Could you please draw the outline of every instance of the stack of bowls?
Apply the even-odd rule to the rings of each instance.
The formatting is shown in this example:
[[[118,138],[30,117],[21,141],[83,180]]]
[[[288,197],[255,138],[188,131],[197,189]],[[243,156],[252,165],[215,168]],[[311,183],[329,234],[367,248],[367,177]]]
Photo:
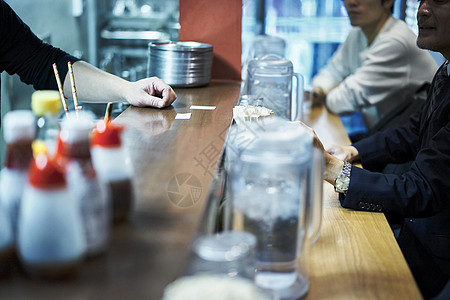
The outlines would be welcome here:
[[[178,87],[192,87],[205,85],[209,83],[211,78],[211,70],[213,51],[213,47],[209,44],[194,42],[162,42],[149,43],[148,50],[148,62],[147,77],[156,76],[162,79],[171,86]]]

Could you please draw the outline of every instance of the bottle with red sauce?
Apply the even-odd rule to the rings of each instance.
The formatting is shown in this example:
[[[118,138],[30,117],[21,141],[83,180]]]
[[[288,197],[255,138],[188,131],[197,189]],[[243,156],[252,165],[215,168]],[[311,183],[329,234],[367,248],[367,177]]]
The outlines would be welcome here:
[[[101,180],[106,183],[110,190],[112,199],[112,203],[113,219],[115,223],[126,220],[131,212],[133,205],[132,173],[130,163],[126,156],[121,139],[121,134],[124,129],[122,125],[116,124],[109,121],[100,120],[97,124],[92,133],[91,140],[91,150],[94,166]]]
[[[94,116],[90,113],[83,111],[76,113],[71,112],[62,122],[57,155],[64,158],[58,162],[63,161],[66,172],[69,190],[79,206],[83,221],[84,229],[87,245],[87,255],[92,256],[102,253],[106,250],[109,238],[111,225],[111,211],[110,198],[105,185],[101,184],[92,163],[90,149],[90,133],[94,125]]]
[[[24,189],[23,201],[19,213],[17,241],[17,251],[19,259],[25,271],[32,275],[55,278],[64,277],[75,273],[83,260],[86,247],[86,240],[84,235],[82,219],[78,205],[70,193],[67,184],[64,172],[47,153],[41,152],[31,161],[29,169],[29,179]]]
[[[22,197],[23,187],[26,183],[27,179],[27,170],[33,155],[32,148],[32,143],[36,134],[36,123],[34,115],[31,111],[21,110],[9,111],[5,116],[3,122],[3,127],[4,139],[7,146],[6,150],[5,165],[1,172],[0,191],[0,198],[3,206],[8,213],[11,221],[11,225],[14,235],[17,230],[17,219]]]

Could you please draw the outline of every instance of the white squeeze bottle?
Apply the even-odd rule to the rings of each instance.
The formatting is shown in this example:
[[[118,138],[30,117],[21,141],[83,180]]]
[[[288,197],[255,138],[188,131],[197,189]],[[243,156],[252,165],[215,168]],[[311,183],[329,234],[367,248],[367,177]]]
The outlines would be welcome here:
[[[33,156],[32,147],[32,143],[34,139],[36,131],[36,123],[34,115],[31,111],[21,110],[9,111],[4,117],[3,124],[4,139],[7,145],[5,161],[5,165],[1,172],[0,189],[0,200],[4,208],[8,213],[14,235],[17,230],[17,220],[23,192],[23,188],[27,181],[27,173],[28,167]]]
[[[131,167],[123,148],[121,138],[121,132],[125,129],[121,125],[101,120],[97,124],[92,133],[91,140],[91,150],[94,166],[102,182],[105,182],[111,192],[113,217],[114,222],[119,222],[127,219],[133,206],[132,172]]]
[[[29,170],[29,179],[24,191],[23,200],[19,214],[17,242],[17,250],[20,261],[27,272],[33,275],[58,278],[76,272],[82,261],[86,248],[86,242],[83,230],[82,220],[78,204],[69,192],[64,174],[60,167],[45,152],[41,152],[32,160]]]
[[[95,255],[104,252],[107,248],[112,220],[110,198],[105,185],[101,184],[92,163],[90,149],[90,132],[92,131],[94,123],[92,114],[87,112],[81,111],[76,114],[72,112],[69,117],[64,119],[61,126],[60,140],[58,150],[58,156],[61,155],[65,163],[65,167],[69,190],[79,206],[83,220],[84,230],[86,236],[87,248],[87,255]]]

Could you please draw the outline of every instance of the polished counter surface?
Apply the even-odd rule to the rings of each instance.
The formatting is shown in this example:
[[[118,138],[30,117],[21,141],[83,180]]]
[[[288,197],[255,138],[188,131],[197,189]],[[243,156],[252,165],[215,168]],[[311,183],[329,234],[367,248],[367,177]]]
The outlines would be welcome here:
[[[321,232],[315,244],[307,250],[302,261],[306,267],[310,282],[310,288],[306,299],[422,299],[421,295],[386,219],[384,214],[346,209],[341,207],[338,200],[338,195],[330,184],[324,182],[323,218]],[[319,138],[326,144],[351,144],[349,139],[338,116],[330,114],[323,108],[316,108],[311,110],[307,122],[316,132]]]
[[[128,126],[123,138],[129,158],[134,170],[135,207],[128,221],[114,226],[108,253],[86,260],[76,276],[56,281],[30,278],[15,266],[10,276],[0,277],[0,299],[51,299],[55,298],[74,299],[160,299],[165,286],[185,272],[192,241],[199,232],[214,230],[215,217],[210,214],[218,205],[212,201],[216,199],[217,171],[221,160],[226,134],[232,120],[232,110],[239,96],[240,83],[229,81],[213,81],[206,87],[176,90],[178,98],[172,107],[160,109],[130,107],[115,120]],[[348,210],[340,207],[337,196],[331,185],[324,183],[323,221],[320,235],[316,243],[306,251],[301,260],[309,275],[310,287],[306,299],[421,299],[419,291],[383,214]],[[339,118],[320,108],[313,108],[306,118],[306,122],[313,127],[324,143],[350,143]],[[214,110],[190,110],[191,105],[217,106]],[[192,113],[189,120],[174,119],[177,114]]]

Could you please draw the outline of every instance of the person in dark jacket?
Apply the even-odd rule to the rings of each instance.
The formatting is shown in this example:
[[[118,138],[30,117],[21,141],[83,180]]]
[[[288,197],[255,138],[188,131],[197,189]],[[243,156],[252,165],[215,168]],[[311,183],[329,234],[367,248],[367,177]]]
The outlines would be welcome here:
[[[377,212],[392,212],[400,214],[406,219],[397,241],[424,297],[428,299],[437,296],[450,279],[450,84],[448,62],[450,58],[450,1],[421,0],[417,15],[419,32],[417,42],[419,47],[442,53],[447,60],[437,71],[432,81],[427,100],[421,111],[411,117],[406,124],[379,132],[350,146],[331,146],[325,151],[321,141],[315,136],[315,146],[323,151],[326,163],[324,178],[336,187],[341,205],[347,208]],[[399,163],[413,160],[410,170],[401,175],[385,174],[378,172],[388,163]],[[349,164],[359,160],[364,169]]]

